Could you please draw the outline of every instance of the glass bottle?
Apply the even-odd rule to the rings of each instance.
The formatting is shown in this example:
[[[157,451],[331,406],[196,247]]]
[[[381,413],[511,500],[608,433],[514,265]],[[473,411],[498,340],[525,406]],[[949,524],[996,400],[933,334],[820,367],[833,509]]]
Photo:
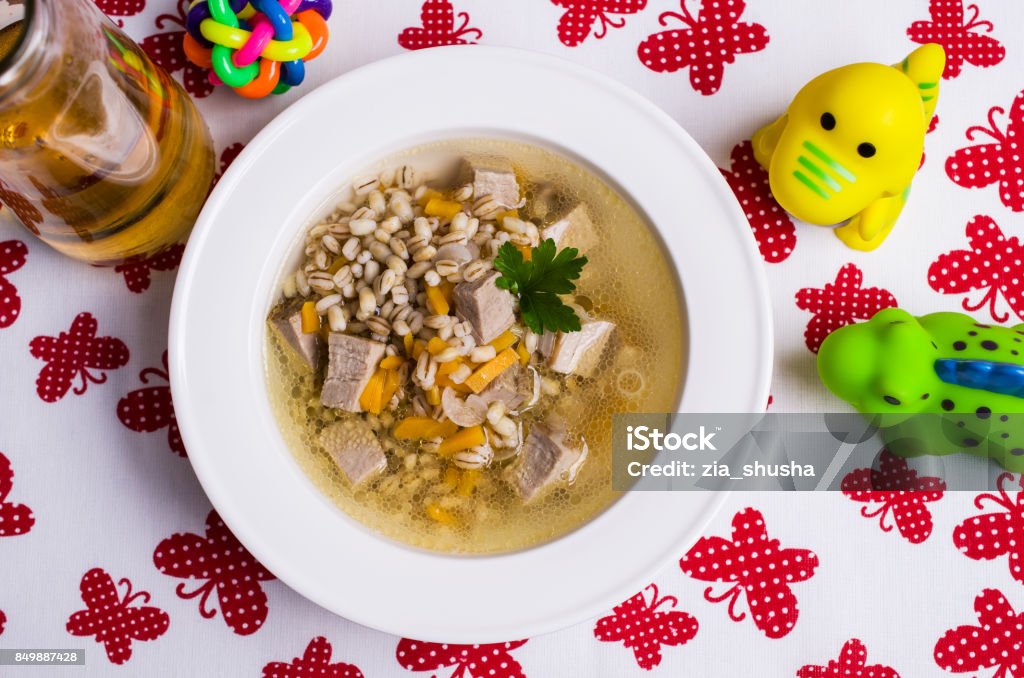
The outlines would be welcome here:
[[[185,239],[208,193],[215,168],[210,132],[187,94],[89,0],[0,0],[0,200],[28,230],[65,255],[98,265],[113,265],[153,254]]]

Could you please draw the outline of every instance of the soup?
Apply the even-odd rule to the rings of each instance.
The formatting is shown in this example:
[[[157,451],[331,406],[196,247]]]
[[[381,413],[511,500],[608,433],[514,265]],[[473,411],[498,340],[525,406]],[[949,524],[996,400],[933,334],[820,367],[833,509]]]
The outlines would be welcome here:
[[[613,413],[674,411],[682,382],[684,346],[682,305],[671,264],[641,216],[620,195],[583,167],[551,151],[515,142],[476,139],[450,141],[417,148],[383,162],[346,188],[336,210],[306,231],[299,269],[285,273],[281,296],[268,317],[267,372],[273,410],[293,454],[313,483],[343,511],[373,530],[411,546],[451,553],[498,553],[529,547],[560,536],[588,521],[618,497],[611,487],[611,426]]]

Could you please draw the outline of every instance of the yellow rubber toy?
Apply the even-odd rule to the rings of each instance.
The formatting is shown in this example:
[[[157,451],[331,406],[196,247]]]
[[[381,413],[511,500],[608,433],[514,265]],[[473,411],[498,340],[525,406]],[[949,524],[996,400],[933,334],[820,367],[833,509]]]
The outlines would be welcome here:
[[[940,78],[945,64],[945,51],[938,44],[925,44],[893,67],[871,62],[844,66],[815,77],[797,93],[784,115],[757,131],[752,140],[756,160],[769,172],[770,187],[779,204],[798,219],[816,225],[839,225],[835,234],[851,248],[867,252],[878,247],[891,231],[909,195],[910,185],[922,158],[925,135],[937,102]]]

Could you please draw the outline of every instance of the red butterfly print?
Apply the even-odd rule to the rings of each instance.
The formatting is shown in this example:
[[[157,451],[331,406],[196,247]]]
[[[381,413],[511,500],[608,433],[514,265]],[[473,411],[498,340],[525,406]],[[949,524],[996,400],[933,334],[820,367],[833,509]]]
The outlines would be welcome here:
[[[1005,49],[995,38],[975,32],[975,29],[983,29],[988,33],[992,33],[993,25],[988,21],[979,21],[980,9],[972,3],[965,8],[974,12],[970,19],[965,19],[965,9],[964,0],[931,0],[929,4],[930,21],[916,21],[907,29],[907,34],[913,42],[920,44],[938,43],[945,49],[946,61],[943,79],[953,79],[959,75],[965,61],[975,66],[988,67],[999,64],[1005,58]]]
[[[148,257],[138,256],[130,258],[123,263],[115,267],[114,271],[123,275],[126,285],[131,292],[138,294],[149,289],[151,282],[151,271],[169,271],[178,268],[185,248],[184,244],[174,244]]]
[[[755,160],[751,143],[748,139],[734,146],[731,153],[731,169],[719,169],[742,207],[759,248],[762,258],[769,263],[777,263],[788,259],[796,244],[796,229],[790,217],[775,200],[770,189],[768,172]]]
[[[20,222],[29,230],[39,236],[38,225],[42,222],[43,216],[35,206],[23,195],[7,186],[4,182],[0,179],[0,203],[10,209]]]
[[[799,309],[814,313],[804,332],[806,347],[816,354],[824,340],[834,330],[855,322],[869,319],[881,309],[898,306],[895,297],[885,289],[874,287],[862,287],[863,273],[854,263],[848,263],[840,269],[834,281],[821,288],[803,288],[796,293],[796,304]]]
[[[659,665],[662,659],[661,649],[663,645],[673,646],[684,645],[696,636],[698,629],[698,621],[686,612],[675,610],[662,611],[657,609],[667,602],[672,609],[679,603],[674,596],[667,595],[660,598],[657,586],[653,583],[648,587],[652,592],[651,600],[647,602],[642,591],[615,607],[612,614],[598,620],[594,629],[594,635],[598,640],[608,642],[621,642],[632,650],[638,666],[648,671]]]
[[[237,635],[249,635],[257,631],[265,621],[268,612],[267,597],[259,582],[276,579],[273,575],[257,561],[227,528],[216,511],[211,511],[206,521],[205,536],[189,533],[178,533],[160,542],[154,553],[154,563],[161,573],[178,578],[207,580],[194,591],[186,592],[187,582],[181,582],[176,588],[176,594],[184,600],[200,596],[199,611],[204,618],[213,618],[217,611],[206,607],[210,594],[216,589],[220,607],[225,622]]]
[[[661,26],[668,26],[666,19],[670,17],[686,24],[688,28],[663,31],[650,36],[638,46],[638,55],[642,63],[653,71],[673,73],[684,68],[690,68],[690,83],[695,90],[705,96],[715,94],[721,86],[725,65],[734,61],[736,55],[762,51],[770,40],[765,28],[760,24],[737,21],[745,9],[745,0],[702,0],[701,8],[696,18],[687,9],[685,0],[680,0],[681,13],[665,12],[658,18]]]
[[[396,659],[401,666],[411,671],[432,671],[445,667],[454,667],[454,671],[449,678],[488,677],[486,678],[526,678],[521,666],[509,652],[528,642],[523,640],[481,645],[468,645],[432,643],[401,638],[396,649]]]
[[[145,0],[95,0],[96,6],[107,15],[113,17],[123,17],[136,15],[142,11],[145,7]]]
[[[6,279],[7,275],[16,271],[25,264],[28,250],[25,244],[18,240],[0,241],[0,328],[10,327],[16,320],[20,313],[21,307],[21,299],[15,286]]]
[[[997,311],[996,304],[1001,294],[1014,314],[1024,320],[1024,281],[1018,272],[1024,261],[1024,245],[1018,237],[1007,237],[991,217],[976,214],[966,225],[966,235],[970,249],[956,250],[940,255],[929,267],[928,278],[930,286],[939,293],[964,295],[977,290],[985,290],[984,296],[974,305],[966,296],[962,301],[962,307],[968,311],[976,311],[986,307],[993,320],[1000,323],[1009,319],[1010,313]]]
[[[131,583],[127,578],[122,578],[116,587],[112,577],[101,568],[94,568],[85,573],[80,584],[81,598],[88,608],[74,613],[67,620],[66,629],[73,636],[95,636],[96,641],[103,644],[109,661],[117,665],[124,664],[132,657],[132,640],[147,641],[154,640],[165,633],[169,625],[169,618],[166,612],[156,607],[146,605],[136,606],[131,604],[140,597],[145,604],[150,602],[149,592],[141,591],[133,593]],[[125,597],[121,598],[118,588],[121,584],[126,587]]]
[[[319,636],[312,639],[307,646],[301,658],[296,657],[290,663],[276,662],[271,662],[263,666],[262,678],[363,678],[363,673],[356,666],[341,662],[331,663],[332,647],[325,637]]]
[[[0,453],[0,537],[18,536],[27,533],[34,526],[35,518],[30,508],[25,505],[5,501],[13,488],[14,471],[9,460],[4,454]]]
[[[969,146],[958,150],[947,159],[945,167],[947,175],[954,183],[966,188],[983,188],[998,182],[1001,202],[1015,212],[1024,211],[1024,146],[1021,141],[1024,136],[1024,90],[1015,97],[1011,106],[1005,133],[998,128],[994,116],[1006,113],[1002,107],[992,107],[988,114],[988,127],[972,126],[964,134],[969,141],[975,141],[975,134],[982,134],[992,139],[994,143]]]
[[[711,585],[705,589],[704,596],[710,603],[729,600],[728,613],[732,621],[742,621],[746,615],[735,610],[740,595],[745,592],[748,606],[756,626],[769,638],[777,639],[788,635],[797,621],[799,612],[796,597],[790,588],[791,584],[804,581],[812,577],[818,565],[817,555],[808,549],[782,548],[778,539],[769,540],[762,513],[749,507],[733,516],[731,540],[715,536],[701,538],[680,561],[680,567],[686,575],[698,580],[710,582],[731,582],[732,586],[720,594],[713,594]],[[749,563],[755,559],[759,566],[751,569]]]
[[[648,0],[552,0],[553,4],[567,10],[559,20],[558,31],[560,42],[569,47],[575,47],[583,43],[593,30],[595,22],[599,22],[594,37],[600,40],[606,35],[608,28],[622,28],[626,22],[622,19],[616,20],[609,18],[608,14],[634,14],[645,9]]]
[[[152,60],[168,72],[174,74],[180,70],[182,83],[187,92],[197,99],[209,96],[214,90],[207,71],[193,64],[185,58],[183,44],[189,0],[177,0],[177,14],[164,14],[157,16],[154,23],[157,28],[163,30],[167,22],[180,26],[182,30],[154,34],[143,39],[139,44]]]
[[[2,635],[5,629],[7,618],[3,610],[0,610],[0,635]]]
[[[422,27],[410,27],[403,30],[398,37],[398,44],[409,51],[440,46],[475,44],[475,40],[481,39],[483,34],[479,29],[469,27],[470,18],[466,12],[461,12],[456,16],[451,0],[425,0],[421,10]],[[455,22],[456,18],[463,22],[457,28]]]
[[[182,458],[187,456],[177,423],[169,385],[168,354],[165,350],[162,356],[163,369],[155,368],[147,368],[141,371],[139,376],[143,384],[149,384],[149,378],[153,376],[167,383],[147,387],[132,391],[120,400],[117,407],[117,415],[122,424],[133,431],[149,433],[166,428],[168,435],[168,443],[171,450]]]
[[[1024,675],[1024,643],[1020,641],[1024,622],[1024,612],[1018,615],[1001,592],[994,589],[984,589],[975,599],[974,609],[980,625],[963,625],[947,631],[937,642],[934,649],[934,659],[940,668],[955,673],[966,673],[985,668],[997,668],[990,678],[1014,678]]]
[[[93,375],[89,369],[110,370],[119,368],[127,364],[129,357],[128,347],[120,340],[112,337],[97,337],[98,322],[90,313],[84,312],[76,316],[69,331],[60,333],[57,337],[38,336],[30,342],[30,351],[32,356],[47,363],[42,369],[36,381],[37,393],[42,400],[52,403],[62,399],[71,388],[75,378],[81,378],[81,383],[73,389],[73,394],[80,395],[86,391],[89,382],[100,384],[106,382],[106,374]]]
[[[1015,499],[1011,498],[1004,485],[1013,480],[1013,474],[1003,473],[997,480],[998,495],[986,493],[977,496],[974,503],[979,510],[983,509],[986,502],[990,501],[1000,508],[994,512],[984,513],[964,520],[954,529],[953,538],[955,546],[968,557],[975,560],[990,560],[1007,555],[1010,573],[1014,580],[1024,584],[1024,543],[1020,540],[1024,530],[1024,492],[1017,492]],[[1024,491],[1024,474],[1018,481],[1019,488]]]
[[[938,477],[918,476],[917,471],[910,468],[906,459],[894,455],[884,448],[879,461],[879,469],[863,468],[853,470],[842,479],[841,488],[845,496],[857,502],[882,504],[871,511],[868,506],[861,507],[861,515],[867,518],[879,517],[879,526],[885,532],[891,531],[894,527],[886,522],[887,516],[891,513],[901,536],[912,544],[923,543],[932,534],[933,522],[927,503],[941,500],[947,484]]]
[[[245,144],[237,142],[224,148],[220,156],[220,166],[213,179],[211,189],[217,185],[225,172],[244,148]]]
[[[826,666],[814,665],[806,665],[797,672],[797,678],[900,678],[899,674],[891,668],[883,665],[867,665],[867,650],[861,641],[857,639],[852,639],[843,646],[838,660],[830,660]]]

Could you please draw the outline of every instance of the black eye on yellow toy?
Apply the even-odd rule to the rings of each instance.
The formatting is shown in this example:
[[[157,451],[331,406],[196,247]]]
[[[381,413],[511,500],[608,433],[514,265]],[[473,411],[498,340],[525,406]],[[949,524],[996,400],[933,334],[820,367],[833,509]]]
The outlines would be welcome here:
[[[758,130],[752,139],[756,160],[768,170],[772,192],[782,207],[799,219],[815,225],[839,225],[835,234],[851,248],[866,251],[876,248],[890,232],[904,206],[923,151],[925,133],[935,109],[945,57],[942,47],[934,43],[921,46],[895,67],[874,63],[851,64],[825,73],[812,80],[797,93],[786,112],[774,122]]]

